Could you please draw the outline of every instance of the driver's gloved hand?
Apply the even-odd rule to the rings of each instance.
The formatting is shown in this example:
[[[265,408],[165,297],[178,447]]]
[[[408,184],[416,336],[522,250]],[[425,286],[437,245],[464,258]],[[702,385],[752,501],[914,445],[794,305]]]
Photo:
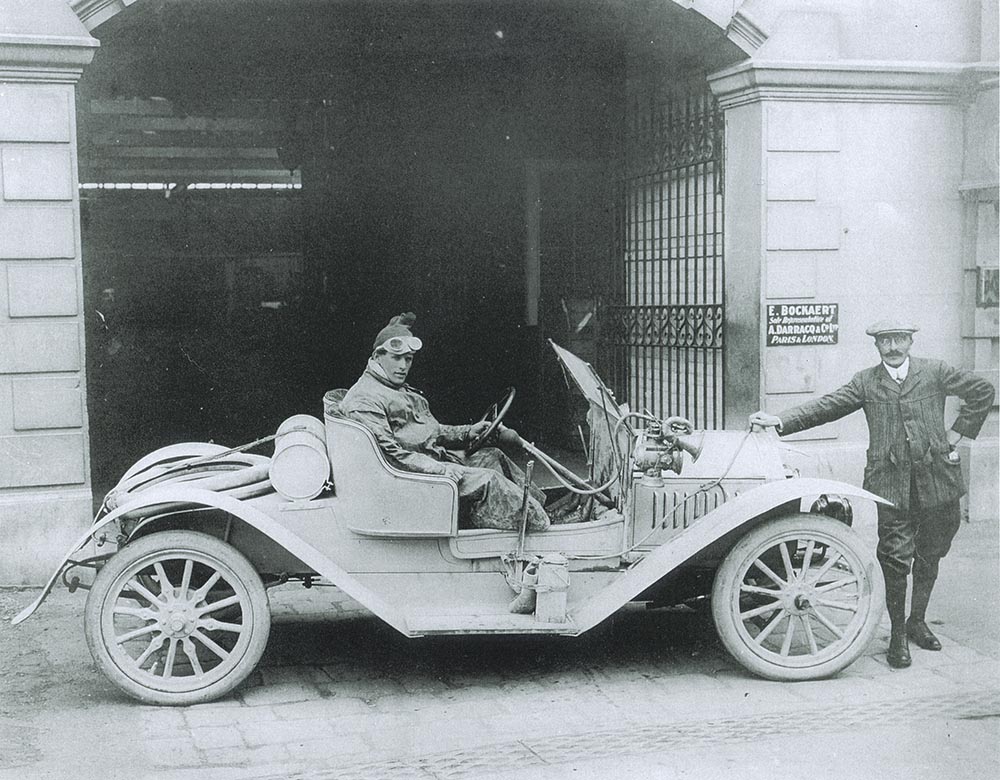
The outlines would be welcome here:
[[[498,429],[498,440],[501,445],[512,446],[519,446],[521,442],[521,438],[515,429],[506,426],[501,424]]]
[[[471,425],[467,435],[468,441],[473,441],[485,432],[489,428],[490,424],[488,421],[484,420]]]

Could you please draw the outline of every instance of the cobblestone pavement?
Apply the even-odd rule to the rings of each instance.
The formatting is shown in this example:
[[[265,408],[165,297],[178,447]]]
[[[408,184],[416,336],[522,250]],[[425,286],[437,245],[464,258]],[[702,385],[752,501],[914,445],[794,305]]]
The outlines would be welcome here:
[[[95,670],[81,632],[84,595],[58,590],[38,615],[14,630],[5,623],[34,593],[0,590],[0,778],[105,778],[360,780],[483,778],[617,777],[627,766],[631,777],[698,777],[681,772],[686,759],[693,768],[770,746],[780,755],[799,755],[803,740],[823,738],[842,746],[867,736],[870,751],[879,750],[878,734],[929,734],[916,751],[941,741],[940,760],[973,741],[978,764],[1000,769],[1000,631],[996,620],[999,595],[995,523],[965,525],[948,562],[935,615],[949,614],[949,623],[937,626],[946,647],[938,654],[914,650],[914,667],[898,673],[885,665],[886,626],[865,656],[833,680],[789,684],[764,681],[745,674],[720,647],[707,615],[627,608],[610,623],[578,639],[543,637],[442,637],[406,640],[333,588],[284,587],[270,591],[275,624],[262,666],[232,697],[216,703],[182,708],[141,706],[120,694]],[[824,765],[808,768],[811,777],[826,777]],[[946,777],[964,776],[943,764]],[[731,764],[715,768],[732,776]]]

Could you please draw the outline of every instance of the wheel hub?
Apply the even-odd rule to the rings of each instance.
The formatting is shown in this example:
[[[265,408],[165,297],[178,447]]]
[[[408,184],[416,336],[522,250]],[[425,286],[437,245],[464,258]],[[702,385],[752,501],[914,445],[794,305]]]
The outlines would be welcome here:
[[[813,592],[811,588],[806,588],[798,587],[791,590],[784,601],[784,605],[787,610],[793,614],[798,615],[804,614],[811,611],[815,600]]]
[[[160,623],[162,630],[169,636],[175,638],[182,638],[192,634],[196,624],[195,616],[186,610],[178,610],[174,609],[160,619]]]

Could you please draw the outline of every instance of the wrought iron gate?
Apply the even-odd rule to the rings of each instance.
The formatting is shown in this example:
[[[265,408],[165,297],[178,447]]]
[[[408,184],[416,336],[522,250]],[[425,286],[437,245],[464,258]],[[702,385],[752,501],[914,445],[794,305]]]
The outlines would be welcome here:
[[[656,416],[681,415],[689,418],[697,428],[723,428],[723,316],[724,310],[723,215],[723,116],[707,88],[674,94],[665,99],[635,101],[629,107],[620,174],[615,189],[616,214],[613,277],[601,324],[601,367],[621,400],[627,400],[634,411],[647,410]]]

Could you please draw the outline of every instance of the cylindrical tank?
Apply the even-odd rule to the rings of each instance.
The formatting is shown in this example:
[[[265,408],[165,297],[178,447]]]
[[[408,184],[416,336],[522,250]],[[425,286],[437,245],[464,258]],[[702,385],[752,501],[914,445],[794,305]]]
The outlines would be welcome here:
[[[274,454],[270,462],[269,477],[272,485],[278,493],[289,500],[302,501],[311,499],[319,495],[330,477],[331,467],[326,449],[324,424],[316,418],[309,415],[299,414],[286,419],[278,428]]]

